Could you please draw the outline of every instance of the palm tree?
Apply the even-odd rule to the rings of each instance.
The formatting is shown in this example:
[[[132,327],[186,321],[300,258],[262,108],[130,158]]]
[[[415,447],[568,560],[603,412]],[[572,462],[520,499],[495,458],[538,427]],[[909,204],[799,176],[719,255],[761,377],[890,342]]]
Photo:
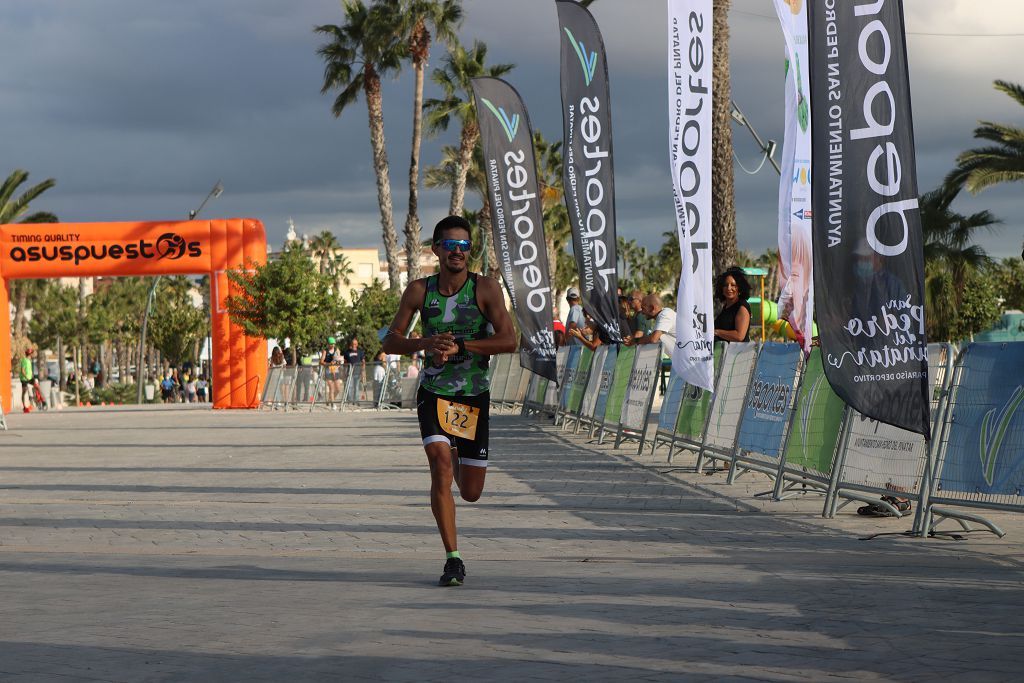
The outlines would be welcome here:
[[[381,84],[381,76],[399,70],[407,47],[399,39],[398,29],[401,25],[400,7],[397,0],[378,0],[368,8],[359,0],[344,0],[345,25],[320,25],[314,31],[329,37],[329,41],[318,48],[317,53],[325,62],[322,93],[340,90],[332,106],[333,115],[338,118],[346,107],[358,99],[360,91],[364,92],[368,112],[371,144],[386,258],[391,290],[398,292],[401,286],[398,242],[394,224],[387,155],[385,142]]]
[[[932,294],[947,293],[951,296],[954,310],[958,310],[962,302],[964,289],[970,274],[992,264],[992,260],[980,246],[971,243],[979,230],[991,230],[1001,222],[988,211],[982,211],[967,216],[957,213],[949,208],[950,197],[948,188],[939,188],[923,195],[920,201],[924,257],[926,265],[926,287]],[[947,306],[950,298],[943,297],[932,303],[943,300]]]
[[[18,189],[28,181],[29,172],[18,168],[11,173],[0,187],[0,224],[57,223],[59,219],[52,213],[41,211],[29,213],[30,203],[57,183],[52,177],[28,188],[15,198]],[[32,280],[11,280],[9,296],[15,307],[15,313],[12,324],[12,333],[15,338],[24,337],[27,331],[27,311],[31,306],[31,300],[41,295],[45,282]]]
[[[424,74],[430,51],[431,35],[428,24],[432,27],[437,38],[450,44],[456,40],[455,30],[462,20],[461,0],[403,0],[404,33],[408,35],[408,49],[415,73],[414,88],[412,138],[409,179],[408,211],[404,227],[408,280],[419,278],[420,228],[418,209],[419,162],[422,136],[422,122]]]
[[[14,196],[19,187],[28,180],[29,172],[21,169],[17,169],[11,173],[0,187],[0,224],[23,223],[50,223],[57,222],[57,218],[54,214],[47,212],[36,212],[26,216],[31,202],[44,192],[53,187],[56,183],[55,179],[50,178],[27,189],[15,200]]]
[[[330,275],[335,286],[339,284],[350,285],[349,277],[353,272],[349,259],[342,253],[338,253],[342,246],[332,232],[328,230],[323,230],[309,241],[309,247],[311,255],[318,260],[318,273]]]
[[[1024,181],[1024,128],[980,120],[980,126],[975,129],[973,137],[994,143],[993,145],[964,151],[957,158],[957,167],[945,178],[945,184],[950,188],[966,187],[973,195],[994,184]],[[1005,93],[1024,107],[1024,86],[996,79],[994,83],[996,89]]]
[[[728,17],[732,0],[715,0],[713,8],[712,121],[712,215],[707,218],[712,219],[713,273],[720,273],[735,262],[737,250],[734,183],[733,148],[731,122],[731,90],[729,70],[729,30]]]
[[[473,214],[475,219],[467,218],[476,232],[471,230],[472,242],[482,244],[479,256],[482,264],[485,251],[487,265],[485,274],[495,278],[499,277],[498,265],[492,239],[486,237],[491,234],[490,204],[482,150],[478,143],[471,150],[469,162],[463,166],[461,159],[461,151],[449,146],[443,146],[441,163],[427,169],[424,177],[425,185],[429,188],[452,188],[458,181],[458,175],[462,173],[464,186],[477,193],[481,199],[481,208]],[[460,209],[460,215],[467,216],[467,210]]]
[[[926,334],[930,340],[957,339],[965,334],[963,315],[971,307],[968,301],[975,292],[966,291],[979,281],[984,282],[992,261],[981,247],[971,243],[976,232],[981,229],[991,229],[1000,222],[986,210],[967,216],[952,211],[948,206],[959,190],[945,185],[922,196],[920,201],[925,267]]]
[[[459,215],[462,211],[467,183],[467,177],[479,136],[474,99],[472,95],[471,80],[477,77],[499,77],[510,71],[514,64],[501,64],[486,66],[487,45],[476,40],[470,50],[459,44],[452,45],[444,61],[444,66],[432,72],[432,80],[442,88],[445,97],[428,99],[424,104],[427,114],[426,120],[428,133],[433,134],[447,129],[453,117],[458,120],[461,126],[458,154],[453,160],[455,164],[449,209],[450,215]]]

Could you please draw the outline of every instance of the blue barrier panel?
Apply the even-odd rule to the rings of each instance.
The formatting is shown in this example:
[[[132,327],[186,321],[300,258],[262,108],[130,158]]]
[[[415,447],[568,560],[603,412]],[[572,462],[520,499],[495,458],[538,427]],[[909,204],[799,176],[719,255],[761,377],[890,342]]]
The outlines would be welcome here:
[[[962,352],[946,446],[940,480],[940,491],[948,491],[1019,496],[1024,492],[1024,343],[988,343],[972,343]]]
[[[774,458],[779,456],[786,427],[789,419],[801,350],[798,344],[772,342],[764,344],[759,353],[752,383],[746,397],[738,444],[741,450],[756,452]]]
[[[585,348],[581,346],[571,346],[569,350],[565,363],[565,368],[562,378],[562,384],[559,388],[558,409],[563,412],[567,411],[570,390],[575,381],[576,371],[578,366],[582,350]]]
[[[667,389],[660,409],[658,423],[658,431],[661,432],[671,433],[674,429],[676,419],[678,415],[684,392],[685,382],[677,373],[671,373]]]

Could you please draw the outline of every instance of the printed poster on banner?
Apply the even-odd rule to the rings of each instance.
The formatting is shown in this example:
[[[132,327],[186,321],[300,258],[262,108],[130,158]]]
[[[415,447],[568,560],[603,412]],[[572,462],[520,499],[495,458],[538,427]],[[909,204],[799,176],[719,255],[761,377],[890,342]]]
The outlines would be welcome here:
[[[475,78],[472,82],[484,159],[496,257],[521,330],[520,361],[524,367],[551,380],[556,380],[553,308],[532,133],[527,112],[517,92],[505,81],[495,78]]]
[[[819,348],[813,348],[807,360],[801,381],[795,408],[796,414],[786,446],[786,462],[790,465],[800,466],[822,474],[827,474],[831,471],[832,463],[843,420],[845,405],[832,390],[825,377]]]
[[[814,245],[815,308],[826,375],[834,390],[845,402],[868,417],[930,437],[930,428],[924,293],[924,261],[902,4],[898,0],[870,3],[811,3],[808,7],[810,22],[812,149],[812,193]]]
[[[712,59],[712,0],[668,0],[668,81],[670,133],[670,159],[677,232],[680,246],[681,270],[677,293],[676,342],[671,351],[673,369],[688,383],[710,391],[714,391],[714,367],[713,354],[714,326],[711,242]]]
[[[964,492],[1009,495],[1019,497],[1024,489],[1024,345],[989,342],[969,344],[960,361],[963,369],[955,395],[955,420],[951,430],[940,477],[943,490]]]
[[[628,382],[623,402],[621,422],[624,428],[635,430],[642,430],[646,424],[651,396],[657,384],[662,352],[660,344],[648,344],[637,347],[634,363],[629,375]]]
[[[786,94],[786,138],[783,157],[786,163],[787,150],[791,155],[789,172],[784,168],[780,178],[780,203],[786,193],[786,215],[779,220],[789,225],[780,225],[780,261],[785,250],[788,267],[783,271],[787,277],[779,284],[784,288],[779,303],[779,317],[788,320],[801,337],[805,354],[810,353],[813,325],[813,271],[812,244],[811,163],[812,141],[808,60],[808,28],[805,0],[774,0],[774,4],[784,34],[788,57],[786,86],[792,90]]]
[[[740,428],[739,445],[741,449],[777,458],[781,451],[782,440],[789,420],[798,367],[802,351],[798,344],[769,342],[762,347],[757,357],[754,377],[747,396]]]
[[[563,117],[563,194],[570,221],[574,255],[578,266],[583,306],[597,322],[605,343],[619,343],[623,341],[619,323],[616,232],[612,157],[612,136],[607,64],[602,36],[590,12],[572,0],[557,0],[556,5],[559,23],[560,48],[560,76]]]

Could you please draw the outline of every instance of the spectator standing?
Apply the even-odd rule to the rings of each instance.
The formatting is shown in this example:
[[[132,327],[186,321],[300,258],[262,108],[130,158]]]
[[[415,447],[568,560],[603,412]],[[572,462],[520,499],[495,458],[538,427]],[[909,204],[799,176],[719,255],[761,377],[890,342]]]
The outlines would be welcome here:
[[[723,308],[715,318],[714,325],[715,341],[736,342],[749,342],[749,330],[751,319],[751,309],[747,302],[751,289],[742,269],[734,266],[728,269],[716,278],[715,287],[716,298],[723,302]]]
[[[577,329],[582,330],[585,324],[585,318],[581,302],[579,290],[575,287],[569,287],[567,291],[567,300],[570,307],[565,324],[566,341],[568,345],[578,345],[581,343],[578,337],[573,334],[573,330]]]
[[[19,375],[22,387],[22,398],[23,412],[27,413],[31,411],[32,407],[31,389],[35,381],[35,373],[33,365],[33,359],[35,352],[33,348],[27,348],[20,362]]]
[[[344,361],[347,368],[348,384],[348,395],[346,400],[354,403],[358,401],[361,385],[365,380],[365,353],[363,349],[359,348],[359,340],[354,336],[350,341],[349,346],[344,355]]]
[[[209,385],[205,375],[200,375],[196,383],[196,388],[197,400],[200,402],[207,402],[208,388]]]
[[[337,347],[335,337],[331,336],[327,340],[328,346],[320,353],[319,361],[324,377],[328,404],[335,410],[334,401],[343,393],[343,382],[341,370],[342,359],[340,351]]]

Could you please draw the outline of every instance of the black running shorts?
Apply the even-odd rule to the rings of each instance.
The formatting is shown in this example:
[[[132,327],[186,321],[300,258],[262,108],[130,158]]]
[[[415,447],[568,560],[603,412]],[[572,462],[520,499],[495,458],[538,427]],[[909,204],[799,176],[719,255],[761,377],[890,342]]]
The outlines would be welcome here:
[[[459,463],[471,466],[486,467],[488,458],[489,392],[473,396],[443,396],[429,391],[421,387],[417,394],[417,413],[424,446],[437,442],[446,442],[458,449]]]

